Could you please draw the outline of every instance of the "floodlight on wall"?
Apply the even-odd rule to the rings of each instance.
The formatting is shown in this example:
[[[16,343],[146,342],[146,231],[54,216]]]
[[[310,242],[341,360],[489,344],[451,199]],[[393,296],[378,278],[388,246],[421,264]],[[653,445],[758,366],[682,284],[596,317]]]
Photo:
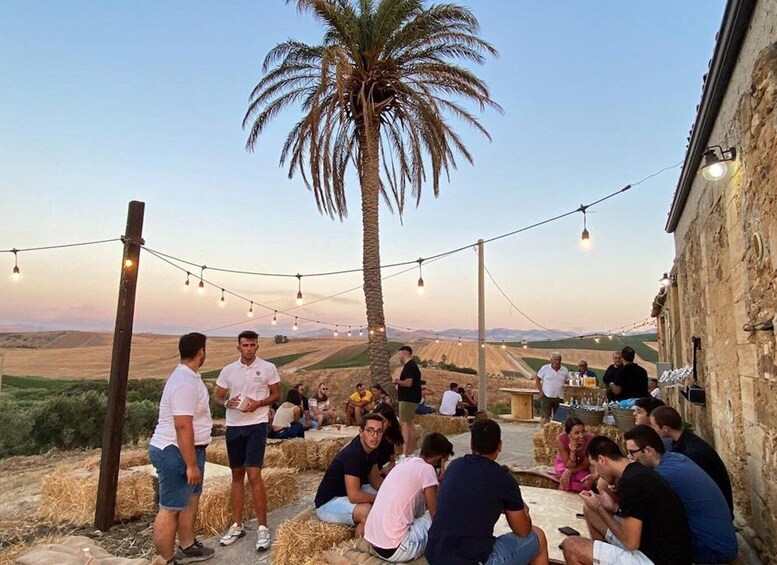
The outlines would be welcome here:
[[[727,162],[732,161],[736,158],[736,150],[733,146],[726,150],[719,145],[715,145],[707,148],[703,156],[704,161],[701,170],[704,178],[710,181],[716,181],[721,179],[726,176],[728,169]]]
[[[659,280],[660,284],[664,287],[668,287],[676,280],[675,276],[665,272],[663,275]]]

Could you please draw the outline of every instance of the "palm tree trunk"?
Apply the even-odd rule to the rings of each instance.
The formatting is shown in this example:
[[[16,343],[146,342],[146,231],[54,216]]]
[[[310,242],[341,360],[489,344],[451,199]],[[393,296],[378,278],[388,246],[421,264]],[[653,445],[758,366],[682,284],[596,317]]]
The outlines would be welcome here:
[[[363,277],[368,327],[368,350],[370,361],[370,374],[372,382],[381,384],[386,391],[390,393],[394,390],[391,380],[383,303],[380,260],[379,207],[380,190],[378,145],[379,141],[379,126],[373,123],[369,132],[364,127],[360,136],[360,175],[363,233]]]

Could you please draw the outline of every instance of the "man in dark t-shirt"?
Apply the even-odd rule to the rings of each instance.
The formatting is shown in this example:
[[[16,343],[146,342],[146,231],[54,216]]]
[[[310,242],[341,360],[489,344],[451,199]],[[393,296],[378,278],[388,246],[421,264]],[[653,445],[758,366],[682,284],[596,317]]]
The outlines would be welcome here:
[[[416,436],[413,420],[417,409],[421,402],[422,396],[421,374],[418,365],[413,359],[412,349],[404,344],[398,351],[398,357],[403,366],[400,376],[396,382],[398,389],[398,417],[404,441],[403,448],[403,454],[407,456],[412,455],[415,450]]]
[[[471,438],[472,453],[450,463],[440,484],[437,501],[437,510],[430,530],[425,554],[430,565],[475,565],[492,561],[524,565],[537,558],[547,560],[547,540],[542,530],[532,526],[528,508],[522,499],[519,486],[510,473],[495,461],[502,447],[500,427],[494,420],[478,420],[472,425]],[[493,535],[494,526],[502,513],[506,515],[512,531],[495,539]]]
[[[622,368],[623,364],[620,350],[612,353],[612,359],[613,363],[605,370],[602,380],[607,392],[607,398],[611,401],[615,400],[613,392],[610,385],[614,382],[616,374]]]
[[[610,386],[615,400],[621,400],[633,398],[643,398],[649,396],[648,385],[648,375],[645,369],[634,362],[635,356],[635,352],[633,348],[627,346],[622,349],[621,354],[623,361],[623,366],[615,375],[614,380]]]
[[[650,414],[650,424],[662,438],[671,438],[671,451],[685,455],[705,471],[719,487],[725,498],[732,516],[733,516],[733,499],[730,478],[724,463],[714,448],[693,432],[684,430],[681,416],[675,409],[668,406],[661,406],[654,409]]]
[[[637,463],[632,463],[624,456],[615,442],[605,436],[596,436],[588,445],[587,452],[592,468],[606,483],[617,486],[617,502],[607,493],[596,494],[590,491],[581,493],[584,503],[584,512],[591,538],[567,537],[561,545],[567,563],[584,564],[618,565],[626,563],[636,565],[691,565],[691,534],[682,502],[668,484],[655,471]]]
[[[380,415],[369,413],[362,418],[359,435],[337,454],[327,469],[316,493],[315,502],[317,517],[324,522],[345,524],[351,526],[357,525],[357,535],[361,535],[363,528],[381,481],[376,463],[377,449],[384,431],[384,420]]]

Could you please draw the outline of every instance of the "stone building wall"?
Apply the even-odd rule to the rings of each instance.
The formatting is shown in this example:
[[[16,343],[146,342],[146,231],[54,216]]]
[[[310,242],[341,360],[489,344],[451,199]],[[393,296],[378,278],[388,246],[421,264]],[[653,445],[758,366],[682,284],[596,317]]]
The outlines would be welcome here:
[[[691,336],[702,337],[702,349],[698,353],[698,377],[707,392],[707,406],[692,406],[679,399],[679,389],[666,389],[668,399],[722,455],[731,476],[738,524],[747,524],[743,532],[765,562],[777,562],[777,378],[774,331],[746,331],[743,326],[773,319],[777,312],[777,0],[762,0],[757,3],[745,41],[714,128],[706,145],[736,146],[738,156],[725,180],[711,183],[698,174],[674,234],[676,250],[674,270],[676,277],[664,304],[665,324],[659,324],[662,358],[678,368],[691,362]]]

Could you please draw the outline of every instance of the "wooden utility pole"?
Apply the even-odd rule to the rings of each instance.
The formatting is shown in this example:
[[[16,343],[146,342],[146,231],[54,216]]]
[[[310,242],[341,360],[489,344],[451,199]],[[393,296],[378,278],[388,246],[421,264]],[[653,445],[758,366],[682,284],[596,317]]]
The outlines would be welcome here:
[[[485,346],[486,342],[485,327],[485,305],[484,272],[485,268],[484,259],[484,243],[482,239],[478,239],[478,244],[478,372],[479,378],[478,401],[478,409],[481,411],[486,410],[486,393],[486,351]]]
[[[114,526],[116,497],[126,400],[126,394],[134,316],[136,292],[143,222],[145,203],[132,200],[129,204],[125,234],[122,238],[124,244],[113,345],[106,415],[104,425],[101,460],[95,514],[95,528],[105,532]]]

